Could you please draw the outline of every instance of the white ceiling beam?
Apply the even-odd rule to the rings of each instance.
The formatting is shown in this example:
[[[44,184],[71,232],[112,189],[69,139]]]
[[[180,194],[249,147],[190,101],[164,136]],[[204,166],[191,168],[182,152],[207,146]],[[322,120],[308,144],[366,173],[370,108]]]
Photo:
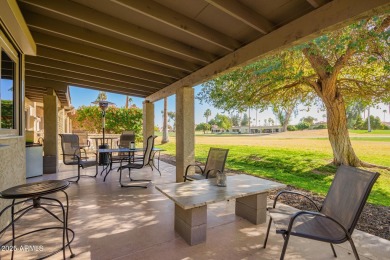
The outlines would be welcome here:
[[[150,0],[110,0],[126,8],[134,11],[181,31],[213,44],[228,51],[233,51],[241,46],[241,43],[221,33],[194,20],[155,2]]]
[[[237,67],[246,65],[272,53],[309,41],[329,31],[335,30],[349,24],[354,21],[376,14],[384,12],[390,8],[390,2],[387,0],[335,0],[275,30],[255,41],[235,51],[193,73],[161,90],[147,97],[146,100],[154,102],[168,96],[175,94],[178,89],[187,86],[194,86],[213,78],[224,72],[227,72]]]
[[[235,0],[204,0],[207,2],[222,11],[242,22],[265,35],[274,29],[274,25],[264,17],[259,14],[248,7]]]
[[[38,56],[53,60],[58,61],[74,64],[106,71],[135,78],[158,83],[168,84],[174,80],[166,77],[160,77],[157,75],[127,67],[98,60],[70,53],[66,53],[62,51],[42,46],[40,46],[38,50]],[[31,57],[26,57],[26,60],[34,59]]]
[[[199,65],[170,56],[150,50],[128,42],[122,41],[116,38],[111,37],[85,29],[81,27],[69,24],[62,21],[42,16],[38,14],[30,12],[25,12],[25,18],[30,28],[58,35],[61,38],[68,38],[86,43],[90,45],[106,49],[117,52],[149,62],[179,70],[182,70],[187,72],[191,72],[199,68]]]
[[[79,73],[62,70],[61,69],[45,67],[31,64],[27,64],[26,67],[26,71],[29,76],[31,72],[37,72],[50,75],[75,79],[96,83],[100,83],[108,85],[112,85],[124,88],[132,89],[137,90],[147,90],[151,92],[157,91],[162,88],[158,88],[147,86],[140,86],[125,82],[121,82],[110,79],[92,76]]]
[[[75,54],[116,64],[147,72],[161,76],[168,77],[176,79],[181,78],[186,74],[177,70],[164,67],[154,64],[145,62],[138,59],[131,58],[120,54],[104,50],[83,44],[77,43],[45,34],[39,32],[33,31],[33,36],[38,46],[43,46],[52,48]],[[39,49],[38,52],[39,55]]]
[[[48,0],[19,0],[24,4],[37,7],[47,12],[51,12],[57,15],[67,17],[82,23],[87,23],[97,28],[109,31],[147,44],[186,57],[208,63],[215,59],[214,55],[192,47],[185,44],[159,34],[129,23],[114,17],[92,9],[80,4],[67,0],[58,1]]]
[[[164,84],[144,80],[136,78],[129,77],[124,75],[105,71],[78,65],[55,60],[48,59],[41,57],[34,57],[30,56],[32,57],[27,57],[26,62],[26,68],[28,68],[32,65],[41,66],[44,68],[51,68],[58,69],[64,71],[73,72],[99,78],[108,79],[115,81],[121,82],[128,83],[144,87],[159,89],[163,88]]]
[[[36,72],[30,71],[26,77],[26,83],[28,78],[37,78],[54,81],[56,82],[60,82],[64,83],[68,85],[79,86],[88,88],[101,90],[111,92],[116,92],[120,91],[122,93],[127,93],[130,95],[145,97],[149,92],[149,94],[154,92],[150,91],[138,89],[133,89],[114,85],[99,83],[101,82],[92,82],[84,80],[67,77]]]

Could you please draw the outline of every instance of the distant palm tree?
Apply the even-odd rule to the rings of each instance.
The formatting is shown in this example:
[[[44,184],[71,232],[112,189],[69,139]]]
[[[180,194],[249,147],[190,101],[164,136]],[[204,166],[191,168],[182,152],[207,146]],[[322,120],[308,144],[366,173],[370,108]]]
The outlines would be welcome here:
[[[385,122],[385,116],[387,112],[387,110],[383,110],[384,115],[383,122]]]
[[[210,109],[206,109],[206,111],[204,113],[204,117],[206,117],[206,123],[208,123],[208,119],[211,115],[211,110]]]
[[[126,102],[125,107],[128,108],[129,108],[129,107],[132,102],[133,101],[131,97],[127,96],[126,97]]]
[[[99,91],[98,97],[97,97],[96,101],[103,101],[107,100],[107,96],[106,92],[102,91]]]
[[[169,142],[168,127],[168,110],[167,112],[168,104],[168,100],[166,96],[164,99],[164,110],[162,111],[163,113],[163,132],[162,139],[161,143],[167,143]]]

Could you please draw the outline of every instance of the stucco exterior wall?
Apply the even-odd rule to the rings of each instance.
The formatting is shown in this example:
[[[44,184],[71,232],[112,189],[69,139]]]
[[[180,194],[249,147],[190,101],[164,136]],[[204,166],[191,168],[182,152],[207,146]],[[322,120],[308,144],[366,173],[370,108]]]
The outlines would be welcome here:
[[[25,146],[25,140],[23,136],[19,136],[15,137],[0,138],[0,145],[8,145],[5,147],[0,147],[0,191],[7,189],[7,188],[26,183]],[[6,212],[6,214],[2,215],[0,219],[0,229],[5,226],[5,224],[9,222],[10,218],[9,212]],[[0,199],[0,207],[1,209],[10,204],[11,201],[9,200]]]

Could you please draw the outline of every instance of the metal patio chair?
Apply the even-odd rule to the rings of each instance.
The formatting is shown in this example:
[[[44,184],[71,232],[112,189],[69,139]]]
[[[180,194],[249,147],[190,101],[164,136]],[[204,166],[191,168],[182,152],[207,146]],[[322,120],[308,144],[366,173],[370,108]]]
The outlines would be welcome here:
[[[135,142],[135,135],[133,134],[122,133],[118,142],[117,143],[118,148],[129,148],[131,142]],[[112,169],[112,164],[115,163],[119,163],[124,160],[130,161],[131,157],[128,152],[120,152],[116,155],[112,155],[111,157],[110,164],[110,169]]]
[[[214,148],[210,148],[207,159],[206,164],[203,169],[200,165],[196,164],[192,164],[188,165],[185,171],[184,180],[184,182],[188,180],[192,181],[194,180],[198,180],[211,178],[215,178],[217,173],[218,172],[219,172],[223,173],[227,156],[228,154],[229,149]],[[189,175],[188,174],[190,167],[197,167],[200,171],[200,173],[197,173]]]
[[[88,138],[88,133],[87,131],[79,130],[74,130],[73,133],[79,137],[79,141],[80,149],[90,148],[90,142]]]
[[[152,157],[152,152],[154,145],[154,136],[149,136],[147,139],[146,147],[144,152],[143,159],[143,160],[138,163],[139,162],[134,162],[130,161],[127,165],[122,165],[122,163],[125,160],[121,161],[120,168],[119,166],[118,171],[120,171],[119,184],[120,182],[121,187],[138,187],[147,188],[147,185],[126,185],[122,183],[122,170],[124,169],[128,169],[129,171],[129,177],[130,181],[148,181],[150,182],[152,180],[138,179],[132,179],[131,176],[131,169],[141,169],[149,164]]]
[[[356,259],[360,259],[351,236],[371,190],[375,182],[379,176],[379,173],[371,172],[348,166],[341,165],[338,169],[323,204],[320,208],[308,197],[299,193],[288,191],[282,191],[277,194],[272,208],[268,208],[270,219],[263,247],[266,248],[271,222],[273,221],[276,227],[276,233],[282,235],[284,239],[284,243],[280,259],[284,259],[290,236],[296,236],[329,243],[335,257],[337,257],[333,244],[339,244],[349,240],[353,253]],[[287,206],[276,207],[277,199],[284,194],[289,194],[301,196],[313,204],[318,211],[317,212],[300,210]]]
[[[63,163],[66,165],[78,165],[78,175],[73,177],[67,178],[68,179],[78,178],[74,181],[70,181],[77,183],[82,176],[89,177],[96,177],[98,173],[98,167],[97,154],[95,160],[88,160],[89,158],[85,156],[82,156],[82,153],[87,154],[84,148],[80,148],[79,137],[75,134],[59,134],[61,138],[61,143],[63,159]],[[90,175],[80,175],[80,168],[85,168],[95,166],[96,168],[96,173],[94,176]]]

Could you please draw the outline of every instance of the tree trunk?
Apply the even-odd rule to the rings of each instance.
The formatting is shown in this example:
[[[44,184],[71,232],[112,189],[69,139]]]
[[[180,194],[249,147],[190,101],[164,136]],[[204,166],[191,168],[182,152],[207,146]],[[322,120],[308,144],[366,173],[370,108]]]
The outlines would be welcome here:
[[[168,127],[168,102],[167,98],[164,98],[164,102],[163,119],[163,134],[161,143],[164,144],[169,142]]]
[[[256,121],[255,126],[257,126],[258,122],[258,110],[256,107]]]
[[[287,127],[290,120],[292,114],[294,110],[295,106],[292,107],[287,109],[286,108],[286,113],[282,126],[282,132],[286,132],[287,131]]]
[[[371,132],[371,128],[370,115],[370,107],[368,107],[367,112],[368,110],[367,116],[368,114],[367,119],[368,132]]]
[[[345,103],[343,98],[341,94],[337,90],[335,96],[333,91],[322,91],[322,99],[326,107],[327,111],[327,123],[329,139],[332,147],[334,158],[334,163],[339,166],[340,164],[353,166],[358,167],[363,165],[359,158],[356,155],[353,149],[350,141],[349,134],[347,126],[347,119],[346,114]],[[327,89],[326,87],[322,89]]]
[[[251,123],[250,110],[250,106],[248,110],[249,111],[248,114],[248,119],[249,117],[248,124],[248,130],[250,135],[251,133]]]

